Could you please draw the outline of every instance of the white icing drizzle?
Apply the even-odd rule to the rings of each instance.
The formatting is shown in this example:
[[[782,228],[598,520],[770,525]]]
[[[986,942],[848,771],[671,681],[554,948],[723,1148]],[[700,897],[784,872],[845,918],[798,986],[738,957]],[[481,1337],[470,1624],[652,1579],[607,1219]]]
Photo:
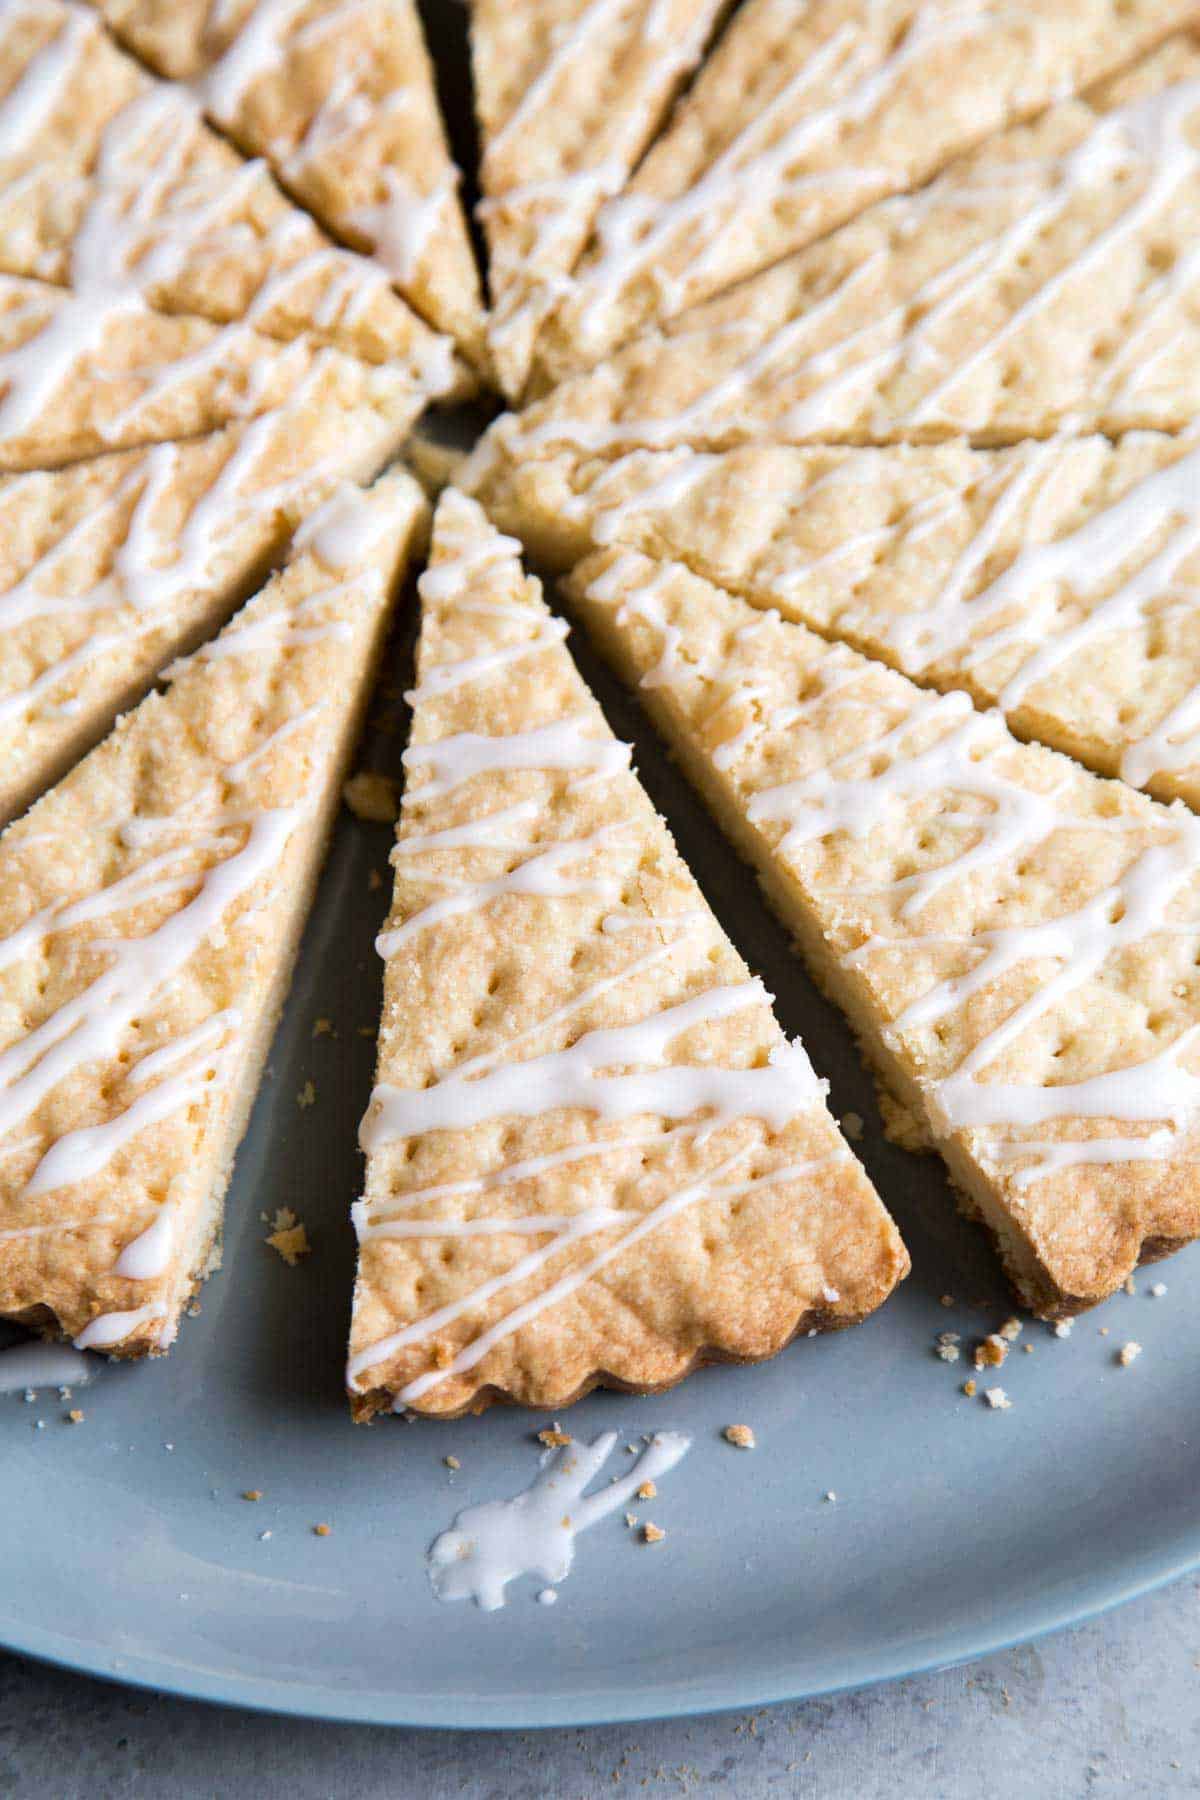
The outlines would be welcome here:
[[[100,30],[99,21],[76,6],[63,6],[59,31],[34,54],[14,84],[0,101],[0,159],[21,155],[50,119],[61,104],[68,83],[86,49],[96,41]],[[13,6],[8,14],[15,25],[22,14],[36,18],[42,9]]]
[[[233,1008],[210,1016],[194,1029],[139,1060],[126,1076],[127,1085],[140,1089],[170,1066],[172,1073],[155,1083],[106,1123],[77,1129],[58,1138],[39,1162],[25,1188],[25,1197],[33,1197],[61,1187],[88,1180],[105,1168],[124,1145],[148,1127],[213,1096],[217,1080],[231,1065],[230,1051],[241,1021]],[[117,1273],[133,1273],[119,1266]]]
[[[404,286],[415,280],[448,207],[453,204],[457,191],[458,171],[449,166],[435,186],[427,192],[420,191],[407,173],[395,167],[384,167],[378,174],[385,190],[382,197],[349,213],[349,223],[370,241],[375,258],[394,281]]]
[[[760,980],[711,988],[632,1025],[588,1031],[567,1048],[467,1077],[459,1068],[425,1089],[401,1089],[382,1082],[376,1087],[360,1136],[367,1154],[389,1143],[434,1130],[467,1130],[487,1120],[510,1116],[533,1117],[552,1110],[580,1107],[608,1120],[651,1114],[680,1119],[707,1108],[716,1122],[747,1116],[764,1120],[778,1130],[799,1113],[817,1104],[823,1091],[800,1044],[778,1044],[766,1065],[742,1069],[708,1065],[676,1065],[617,1075],[603,1071],[659,1061],[677,1035],[749,1007],[770,1004]]]
[[[558,647],[569,633],[565,621],[553,617],[539,625],[535,633],[527,639],[441,665],[429,671],[417,686],[405,695],[407,702],[413,706],[427,699],[437,697],[531,656]]]
[[[589,1496],[584,1493],[616,1448],[618,1434],[612,1431],[601,1434],[591,1445],[573,1443],[557,1450],[532,1485],[511,1499],[465,1508],[434,1542],[428,1560],[431,1583],[439,1600],[473,1599],[482,1610],[493,1611],[505,1605],[508,1584],[528,1574],[557,1586],[570,1574],[577,1535],[628,1504],[643,1483],[660,1480],[680,1462],[690,1447],[690,1438],[674,1432],[657,1433],[649,1439],[627,1472]]]
[[[28,1119],[56,1085],[85,1063],[113,1056],[129,1023],[186,962],[236,903],[278,861],[305,808],[297,805],[261,811],[253,816],[242,847],[194,878],[199,884],[195,897],[144,937],[106,940],[111,959],[103,972],[47,1016],[38,1026],[0,1052],[0,1137]],[[7,939],[0,946],[0,958],[8,949]]]
[[[366,492],[354,482],[341,481],[324,502],[307,515],[293,535],[294,550],[312,550],[327,567],[340,571],[368,561],[371,549],[382,540],[390,523],[386,512],[372,503]]]
[[[166,1320],[169,1310],[164,1302],[151,1302],[139,1308],[102,1314],[94,1317],[74,1341],[77,1350],[103,1350],[112,1348],[121,1342],[144,1324],[158,1320]]]
[[[609,736],[594,736],[595,720],[587,713],[504,737],[465,732],[447,736],[431,743],[410,745],[402,758],[406,770],[428,770],[433,778],[413,789],[414,799],[437,800],[480,774],[502,771],[559,771],[608,778],[628,769],[632,749]]]
[[[75,1388],[86,1385],[91,1380],[93,1365],[76,1349],[63,1344],[41,1341],[17,1344],[0,1351],[0,1394],[8,1395],[61,1387]]]
[[[424,929],[465,911],[477,911],[503,895],[535,895],[546,899],[586,894],[614,900],[620,896],[624,872],[617,866],[598,878],[585,879],[569,874],[570,865],[601,850],[612,851],[619,826],[613,825],[576,839],[556,841],[525,858],[512,869],[489,880],[455,883],[456,891],[436,899],[407,918],[398,928],[379,934],[375,948],[385,961]],[[427,875],[423,879],[444,882],[449,878]]]

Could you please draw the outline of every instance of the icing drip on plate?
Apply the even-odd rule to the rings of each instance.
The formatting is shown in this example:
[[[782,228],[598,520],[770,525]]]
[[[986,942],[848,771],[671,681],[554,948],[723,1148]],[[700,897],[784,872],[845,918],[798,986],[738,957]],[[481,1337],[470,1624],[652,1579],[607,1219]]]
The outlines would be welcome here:
[[[44,1388],[75,1387],[86,1385],[91,1378],[94,1366],[78,1349],[57,1343],[35,1341],[17,1344],[0,1351],[0,1396],[39,1391]]]
[[[659,1480],[677,1466],[690,1447],[690,1438],[676,1432],[655,1433],[626,1473],[589,1496],[585,1491],[612,1454],[618,1442],[617,1432],[602,1433],[591,1445],[571,1443],[556,1450],[535,1482],[512,1499],[493,1501],[464,1509],[433,1543],[427,1560],[434,1593],[443,1602],[472,1598],[482,1610],[493,1611],[505,1606],[507,1585],[526,1575],[557,1587],[570,1574],[578,1535],[627,1505],[644,1483]]]

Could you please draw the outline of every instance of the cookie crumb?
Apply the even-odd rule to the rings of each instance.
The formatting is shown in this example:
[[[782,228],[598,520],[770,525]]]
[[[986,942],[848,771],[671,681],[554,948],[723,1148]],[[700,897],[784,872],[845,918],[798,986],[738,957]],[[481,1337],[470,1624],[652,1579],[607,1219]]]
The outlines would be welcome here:
[[[973,1398],[978,1391],[976,1382],[972,1379],[968,1379],[962,1386],[962,1393],[969,1398]]]
[[[951,1308],[956,1304],[955,1297],[951,1294],[947,1293],[940,1296],[940,1304],[945,1308]]]
[[[444,1464],[449,1470],[456,1471],[461,1468],[461,1462],[457,1457],[451,1454],[447,1454],[443,1459]]]
[[[354,816],[363,821],[379,823],[394,823],[399,811],[396,782],[376,772],[361,771],[346,782],[343,789],[343,800]]]
[[[321,1522],[313,1526],[313,1533],[319,1537],[325,1538],[333,1534],[331,1525],[325,1522]]]
[[[1007,1319],[1001,1326],[997,1335],[1010,1343],[1014,1342],[1020,1335],[1023,1329],[1022,1321],[1014,1316]]]
[[[263,1490],[255,1489],[249,1489],[242,1492],[242,1499],[247,1502],[256,1503],[261,1501],[264,1497]]]
[[[836,1503],[837,1499],[837,1493],[833,1490],[827,1490],[823,1495],[823,1501],[826,1503]]]
[[[1071,1318],[1054,1322],[1052,1326],[1053,1333],[1057,1338],[1064,1339],[1070,1336],[1074,1322]]]
[[[653,1544],[663,1541],[667,1533],[652,1522],[647,1521],[641,1528],[641,1539],[648,1544]]]
[[[312,1247],[304,1224],[290,1208],[282,1207],[275,1212],[272,1230],[265,1239],[266,1244],[273,1249],[289,1267],[295,1267],[302,1258],[310,1253]]]
[[[1125,1343],[1117,1354],[1117,1360],[1122,1367],[1129,1367],[1142,1352],[1142,1345],[1132,1340]]]
[[[548,1448],[559,1448],[569,1446],[573,1441],[572,1436],[555,1426],[541,1430],[536,1434],[538,1441]]]
[[[68,1412],[67,1417],[70,1423],[77,1425],[85,1421],[85,1414],[81,1409],[75,1408]]]
[[[1158,1298],[1164,1297],[1168,1291],[1165,1283],[1158,1281],[1151,1285],[1149,1289],[1149,1293],[1151,1297]]]
[[[312,1033],[314,1039],[329,1035],[334,1035],[332,1019],[323,1016],[318,1018],[314,1023]]]
[[[1023,1352],[1026,1354],[1032,1354],[1034,1351],[1034,1345],[1030,1342],[1026,1342],[1023,1347]]]
[[[637,1524],[637,1515],[631,1511],[626,1511],[624,1515],[625,1523],[627,1527],[632,1528]]]
[[[985,1390],[984,1397],[989,1408],[996,1410],[1006,1410],[1011,1409],[1012,1403],[1003,1387],[994,1387]]]
[[[267,1529],[262,1531],[257,1535],[260,1542],[270,1541],[273,1535],[271,1529]]]
[[[979,1370],[989,1367],[1000,1367],[1004,1362],[1008,1354],[1008,1342],[996,1332],[984,1338],[974,1347],[973,1356],[974,1367]]]
[[[756,1446],[755,1434],[752,1428],[745,1424],[732,1424],[725,1427],[722,1434],[725,1440],[733,1446],[743,1450],[753,1450]]]
[[[939,1335],[934,1346],[934,1352],[936,1356],[946,1363],[953,1363],[958,1361],[960,1357],[959,1339],[958,1334],[946,1332]]]
[[[852,1142],[857,1141],[863,1136],[864,1122],[860,1114],[849,1110],[841,1119],[842,1130],[846,1138]]]
[[[1135,1295],[1137,1291],[1135,1282],[1133,1276],[1129,1275],[1123,1285],[1123,1290],[1126,1294],[1131,1296]]]
[[[544,1606],[548,1606],[556,1604],[558,1597],[557,1590],[551,1587],[547,1587],[539,1591],[536,1597],[538,1603]]]
[[[658,1491],[654,1481],[646,1481],[641,1484],[637,1490],[636,1497],[641,1500],[650,1500],[656,1498]]]
[[[314,1082],[309,1078],[297,1095],[297,1104],[300,1109],[304,1110],[316,1103],[316,1090]]]

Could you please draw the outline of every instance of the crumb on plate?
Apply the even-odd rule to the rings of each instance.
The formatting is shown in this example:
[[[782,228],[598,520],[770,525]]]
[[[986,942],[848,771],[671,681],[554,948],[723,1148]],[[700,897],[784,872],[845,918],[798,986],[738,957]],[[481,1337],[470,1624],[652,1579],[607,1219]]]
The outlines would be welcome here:
[[[394,823],[399,811],[396,782],[381,774],[362,770],[345,783],[342,793],[345,803],[354,816],[364,821],[380,823]]]

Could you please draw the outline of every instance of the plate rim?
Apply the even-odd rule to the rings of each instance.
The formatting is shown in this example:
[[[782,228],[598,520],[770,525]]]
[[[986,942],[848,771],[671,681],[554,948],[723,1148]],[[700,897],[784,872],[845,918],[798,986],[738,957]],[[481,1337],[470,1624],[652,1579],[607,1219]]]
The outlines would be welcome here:
[[[18,1623],[0,1612],[0,1651],[132,1689],[271,1716],[397,1728],[477,1731],[562,1729],[682,1719],[801,1702],[870,1688],[889,1682],[961,1666],[1100,1618],[1118,1607],[1155,1592],[1200,1570],[1200,1523],[1182,1536],[1187,1548],[1146,1553],[1119,1561],[1125,1576],[1106,1583],[1100,1575],[1078,1576],[1056,1602],[1039,1607],[1026,1596],[1017,1598],[989,1632],[955,1627],[915,1659],[902,1650],[862,1653],[831,1667],[819,1681],[805,1680],[782,1664],[776,1679],[764,1682],[760,1673],[740,1682],[735,1670],[705,1684],[678,1678],[659,1687],[626,1688],[595,1695],[506,1698],[470,1697],[471,1716],[460,1716],[465,1697],[400,1691],[393,1696],[376,1692],[357,1699],[340,1689],[209,1670],[191,1663],[174,1664],[160,1656],[83,1650],[63,1634]]]

